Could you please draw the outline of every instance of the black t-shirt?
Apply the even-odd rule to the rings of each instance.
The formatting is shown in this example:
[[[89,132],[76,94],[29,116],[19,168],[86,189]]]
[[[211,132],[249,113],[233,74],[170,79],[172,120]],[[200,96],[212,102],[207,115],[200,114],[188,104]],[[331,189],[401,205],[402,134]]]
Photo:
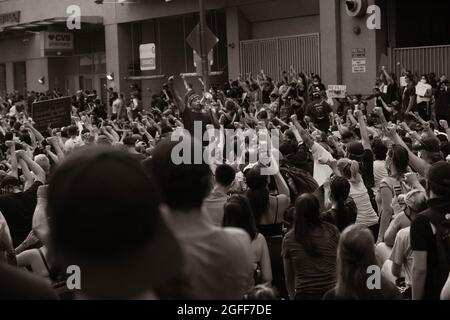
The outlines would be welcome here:
[[[18,246],[26,239],[32,228],[32,219],[37,202],[37,188],[43,184],[37,180],[30,188],[23,192],[13,194],[9,194],[0,196],[0,209],[9,227],[14,247]]]
[[[403,111],[406,111],[408,107],[411,98],[414,102],[413,107],[413,109],[416,103],[416,94],[414,85],[409,87],[405,87],[403,94],[402,101]]]
[[[206,112],[194,112],[188,108],[186,107],[181,115],[180,115],[182,119],[184,126],[185,129],[192,135],[194,135],[194,125],[197,121],[201,122],[202,132],[202,137],[203,139],[203,135],[206,131],[206,125],[211,124],[212,122],[210,114]]]
[[[427,251],[427,270],[426,279],[423,298],[427,300],[439,300],[441,290],[443,286],[442,279],[447,279],[448,273],[442,275],[438,267],[439,264],[436,245],[436,237],[431,227],[429,218],[425,215],[428,210],[416,216],[416,217],[412,222],[410,232],[411,249],[414,251]],[[444,199],[431,199],[429,202],[430,209],[436,210],[444,214],[450,211],[450,203]]]
[[[317,103],[313,102],[308,106],[307,111],[307,115],[311,117],[311,119],[317,128],[318,129],[322,131],[328,131],[331,123],[330,124],[330,119],[329,115],[332,111],[331,107],[328,103],[324,102]]]
[[[374,178],[373,168],[374,156],[372,151],[368,149],[365,149],[362,157],[362,161],[360,163],[360,172],[366,188],[370,189],[374,187],[375,183]]]
[[[387,104],[391,104],[394,101],[398,101],[398,87],[396,83],[390,83],[392,84],[388,84],[387,87],[386,93],[383,98],[384,98],[384,100]]]
[[[436,113],[437,117],[442,116],[449,116],[450,114],[450,92],[443,90],[437,90],[436,94],[435,95],[436,105],[435,103]]]

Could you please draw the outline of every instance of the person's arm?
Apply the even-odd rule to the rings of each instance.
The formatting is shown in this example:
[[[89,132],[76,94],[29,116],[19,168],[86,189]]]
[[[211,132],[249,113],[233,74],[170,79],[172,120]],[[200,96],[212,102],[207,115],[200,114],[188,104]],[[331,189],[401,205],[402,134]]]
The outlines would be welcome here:
[[[298,131],[300,135],[302,140],[308,148],[311,148],[313,146],[314,142],[314,141],[310,135],[299,123],[296,115],[291,116],[291,118],[293,124]]]
[[[389,84],[393,84],[394,82],[394,81],[387,71],[386,70],[384,66],[382,66],[382,69],[381,69],[388,83]]]
[[[295,279],[294,270],[292,265],[292,261],[289,257],[284,257],[283,260],[285,279],[285,283],[289,298],[294,301],[295,293]]]
[[[268,246],[266,241],[264,237],[262,236],[263,241],[262,246],[262,252],[260,261],[261,265],[261,269],[262,277],[264,283],[271,284],[273,278],[272,274],[272,270],[270,256]]]
[[[445,120],[439,120],[439,123],[441,126],[445,131],[447,135],[447,140],[450,141],[450,129],[447,121]]]
[[[46,155],[56,164],[59,164],[59,159],[57,155],[51,151],[51,146],[49,145],[48,144],[45,148]]]
[[[388,125],[388,123],[381,108],[377,107],[375,107],[373,111],[378,117],[383,128],[386,128]]]
[[[24,190],[28,190],[32,185],[34,182],[34,178],[30,171],[28,166],[26,162],[22,159],[19,160],[19,161],[25,181],[24,186]]]
[[[390,113],[394,112],[393,111],[393,108],[389,107],[382,97],[378,97],[378,98],[381,102],[384,109]]]
[[[16,155],[20,161],[21,158],[31,170],[34,174],[36,178],[36,181],[40,181],[44,185],[46,181],[46,174],[44,170],[34,161],[28,156],[24,150],[18,150],[17,152],[16,150]]]
[[[390,138],[393,143],[400,145],[405,148],[408,152],[409,156],[409,163],[412,168],[422,176],[426,176],[428,170],[430,166],[427,162],[420,158],[415,155],[408,147],[400,137],[396,131],[394,126],[385,129],[384,131],[387,137]]]
[[[384,242],[387,246],[392,247],[393,247],[395,242],[396,236],[401,227],[400,222],[399,222],[397,217],[401,217],[399,216],[398,216],[393,220],[391,221],[385,233],[384,238]]]
[[[168,84],[169,90],[170,90],[173,97],[173,101],[175,105],[181,114],[183,113],[186,107],[177,90],[174,85],[174,76],[170,76],[168,80]]]
[[[60,145],[58,137],[50,137],[45,140],[54,148],[58,161],[62,161],[64,159],[65,155]]]
[[[14,141],[6,141],[5,145],[9,148],[10,156],[11,170],[10,175],[16,178],[18,178],[18,160],[16,156],[15,143]]]
[[[360,132],[362,140],[362,144],[365,150],[372,150],[369,135],[367,129],[366,123],[363,115],[362,111],[358,110],[355,111],[355,116],[357,119],[359,124]]]
[[[443,300],[450,300],[450,272],[447,280],[441,292],[440,299]]]
[[[424,295],[426,278],[427,274],[427,251],[417,251],[413,250],[412,256],[413,256],[412,280],[412,300],[419,300],[423,299]]]
[[[43,135],[35,128],[34,127],[31,123],[27,122],[23,125],[27,128],[32,132],[39,143],[43,143],[41,142],[45,139]]]
[[[120,140],[120,136],[119,135],[112,127],[113,126],[108,125],[107,127],[106,125],[106,129],[110,135],[114,138],[114,142],[118,142]]]
[[[380,192],[382,200],[382,206],[380,214],[381,214],[380,221],[380,226],[378,236],[377,243],[383,242],[385,238],[385,234],[387,229],[388,229],[393,212],[391,205],[392,199],[392,193],[389,187],[385,185],[383,187],[383,184],[380,188]]]

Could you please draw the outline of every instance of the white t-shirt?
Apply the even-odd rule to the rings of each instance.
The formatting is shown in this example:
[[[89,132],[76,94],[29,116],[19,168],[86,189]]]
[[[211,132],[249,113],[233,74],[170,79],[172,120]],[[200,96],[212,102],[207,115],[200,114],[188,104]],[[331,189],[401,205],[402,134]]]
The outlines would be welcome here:
[[[373,165],[374,181],[374,185],[373,189],[375,196],[379,191],[380,185],[382,180],[387,177],[388,177],[388,174],[384,160],[375,160]]]
[[[405,281],[407,285],[412,286],[412,275],[413,259],[412,252],[410,244],[410,227],[406,227],[398,232],[395,241],[391,254],[389,259],[398,265],[402,266],[405,274]]]
[[[370,227],[378,223],[379,218],[373,208],[369,197],[368,192],[362,180],[358,183],[350,182],[351,187],[349,196],[353,199],[357,208],[357,216],[355,224],[360,225],[366,227]]]
[[[222,228],[214,227],[211,231],[198,235],[188,235],[186,234],[182,236],[175,234],[184,252],[185,259],[184,272],[189,282],[188,292],[187,293],[190,298],[198,300],[240,300],[253,284],[254,260],[250,238],[246,232],[240,229],[234,228]]]

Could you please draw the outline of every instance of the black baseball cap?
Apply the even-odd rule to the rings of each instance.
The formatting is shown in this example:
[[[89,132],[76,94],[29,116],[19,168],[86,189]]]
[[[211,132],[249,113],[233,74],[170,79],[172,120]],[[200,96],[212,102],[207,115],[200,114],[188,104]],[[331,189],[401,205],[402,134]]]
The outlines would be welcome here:
[[[109,147],[84,147],[68,157],[55,172],[50,182],[48,192],[48,211],[50,231],[50,249],[53,253],[57,263],[63,270],[70,265],[78,265],[81,270],[81,290],[84,295],[95,298],[121,298],[135,296],[147,290],[160,288],[179,274],[182,263],[182,253],[179,245],[160,213],[160,198],[158,188],[153,179],[143,168],[140,163],[125,152]]]

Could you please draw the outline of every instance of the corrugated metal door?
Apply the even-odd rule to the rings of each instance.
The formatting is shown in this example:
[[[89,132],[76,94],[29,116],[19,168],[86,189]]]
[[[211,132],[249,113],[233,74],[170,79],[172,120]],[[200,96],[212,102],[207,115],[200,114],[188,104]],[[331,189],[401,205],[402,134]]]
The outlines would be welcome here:
[[[406,48],[397,48],[393,50],[392,59],[392,66],[398,75],[401,71],[400,68],[403,67],[419,75],[427,73],[434,72],[438,77],[443,74],[450,75],[450,45],[445,46],[420,47]]]
[[[302,35],[274,38],[242,41],[240,44],[240,70],[243,75],[250,73],[254,74],[259,73],[262,68],[267,75],[278,81],[281,77],[282,70],[288,71],[291,65],[297,70],[308,74],[313,73],[320,73],[320,41],[319,34]]]

